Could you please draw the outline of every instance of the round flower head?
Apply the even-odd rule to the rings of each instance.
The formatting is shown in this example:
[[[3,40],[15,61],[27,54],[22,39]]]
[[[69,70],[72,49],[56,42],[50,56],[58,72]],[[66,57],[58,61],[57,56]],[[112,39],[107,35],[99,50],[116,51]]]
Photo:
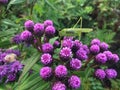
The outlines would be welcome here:
[[[116,70],[112,69],[106,69],[105,71],[106,73],[106,77],[109,78],[107,79],[116,78],[117,74]]]
[[[0,3],[5,4],[9,3],[8,2],[8,0],[0,0]]]
[[[26,22],[25,20],[24,26],[27,30],[32,31],[33,31],[34,26],[34,22],[31,20],[27,20]]]
[[[48,53],[46,53],[41,56],[41,60],[42,64],[46,65],[50,65],[52,62],[52,56]]]
[[[96,45],[92,45],[90,48],[90,52],[93,54],[97,54],[101,51],[100,50],[99,46],[95,44]]]
[[[81,82],[80,78],[75,75],[73,75],[68,79],[69,87],[73,89],[78,89],[80,87],[81,83]]]
[[[20,44],[22,41],[20,37],[20,34],[15,35],[12,39],[12,42],[16,44]]]
[[[108,50],[109,45],[107,43],[103,42],[100,44],[100,49],[104,51]]]
[[[40,23],[36,23],[34,26],[34,30],[33,28],[35,35],[40,36],[42,36],[44,33],[44,25]]]
[[[112,62],[113,60],[116,64],[119,60],[119,58],[117,54],[113,54],[112,57],[113,55]]]
[[[100,45],[100,40],[98,39],[94,39],[91,41],[91,45],[95,44]]]
[[[46,80],[51,78],[52,74],[52,68],[45,66],[47,67],[42,67],[40,71],[40,75],[42,79]]]
[[[59,82],[55,82],[52,87],[52,90],[67,90],[65,84],[61,83],[63,82],[57,81]]]
[[[67,40],[63,40],[62,45],[62,47],[65,47],[72,48],[73,44],[73,41],[70,39],[65,39]]]
[[[16,74],[12,73],[11,73],[7,75],[7,81],[6,82],[10,81],[11,82],[16,80]]]
[[[45,27],[49,26],[53,26],[53,24],[52,20],[46,20],[44,21],[44,25]]]
[[[102,69],[97,69],[95,72],[95,76],[100,79],[104,79],[106,75],[105,71]]]
[[[70,68],[74,70],[77,70],[81,68],[82,64],[80,60],[76,58],[77,59],[72,59],[70,62]]]
[[[32,33],[27,30],[26,30],[22,32],[20,37],[22,38],[20,39],[26,42],[28,42],[32,40],[33,38]]]
[[[48,26],[47,28],[46,26],[45,32],[45,36],[49,38],[53,37],[55,33],[55,28],[52,26]]]
[[[62,78],[66,76],[68,72],[66,67],[63,65],[58,65],[55,69],[55,76],[59,78]]]
[[[112,60],[113,56],[112,52],[108,51],[104,51],[103,53],[107,56],[107,60]]]
[[[55,48],[61,47],[60,46],[60,42],[56,40],[53,45]]]
[[[79,40],[75,40],[74,42],[73,40],[73,44],[72,51],[75,52],[80,49],[80,48],[82,45],[82,44]]]
[[[66,61],[67,61],[71,58],[72,54],[72,52],[70,48],[66,47],[62,48],[60,52],[60,56],[61,60]]]
[[[18,56],[22,55],[21,54],[19,50],[8,49],[7,51],[6,49],[6,53],[10,54],[13,53],[17,55]]]
[[[81,49],[79,49],[76,53],[76,57],[80,60],[86,60],[88,58],[87,53],[85,50]]]
[[[66,36],[62,39],[64,40],[69,39],[73,40],[73,37],[67,36]]]
[[[3,66],[0,66],[0,77],[2,77],[6,75],[7,73],[7,69],[5,65],[1,65]]]
[[[82,45],[82,47],[81,48],[86,51],[87,55],[88,54],[90,53],[89,49],[87,45]]]
[[[99,53],[97,56],[96,54],[95,61],[102,64],[106,63],[107,59],[106,55],[103,53]]]
[[[42,45],[42,50],[44,53],[48,53],[52,54],[53,52],[53,45],[50,44],[50,43],[46,43]]]

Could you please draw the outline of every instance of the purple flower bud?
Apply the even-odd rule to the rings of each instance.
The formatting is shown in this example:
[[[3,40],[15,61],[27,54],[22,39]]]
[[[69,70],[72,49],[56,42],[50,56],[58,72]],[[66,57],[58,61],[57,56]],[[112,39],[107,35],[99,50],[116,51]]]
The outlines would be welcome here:
[[[48,67],[42,67],[40,71],[40,75],[42,79],[47,80],[51,78],[52,74],[52,68]]]
[[[106,63],[107,59],[106,55],[103,53],[99,53],[97,56],[96,54],[95,61],[102,64]]]
[[[55,48],[61,47],[60,46],[60,42],[59,41],[55,41],[53,45]]]
[[[46,26],[45,32],[45,36],[49,38],[53,37],[55,33],[55,28],[52,26],[48,26],[47,28]]]
[[[107,56],[107,60],[112,60],[113,56],[112,52],[108,51],[104,51],[103,53]]]
[[[80,48],[82,45],[82,44],[79,40],[75,40],[73,43],[72,51],[75,52],[80,49]]]
[[[97,69],[95,72],[95,76],[100,79],[104,79],[106,75],[105,71],[102,69]]]
[[[44,21],[44,25],[45,27],[49,26],[53,26],[53,24],[52,20],[46,20]]]
[[[88,54],[90,53],[89,49],[87,45],[82,45],[82,49],[86,51],[87,55]]]
[[[55,76],[59,78],[61,78],[66,77],[66,76],[68,73],[67,68],[63,65],[58,65],[55,69]]]
[[[73,44],[73,41],[70,39],[65,39],[67,40],[63,40],[62,45],[62,47],[65,47],[72,48]]]
[[[46,43],[42,45],[42,50],[44,53],[48,53],[52,54],[53,52],[53,45],[50,44],[50,43]]]
[[[107,79],[116,78],[117,74],[116,70],[112,69],[106,69],[105,71],[106,73],[106,77],[109,78]]]
[[[69,87],[73,89],[78,89],[80,87],[81,83],[81,82],[80,78],[75,75],[73,75],[68,79]]]
[[[90,52],[93,54],[98,54],[100,52],[100,48],[96,43],[94,46],[93,44],[90,48]]]
[[[27,20],[26,22],[25,20],[24,26],[27,30],[32,31],[33,31],[34,26],[34,22],[31,20]]]
[[[113,60],[116,64],[119,60],[119,58],[117,54],[113,54],[112,57],[113,55],[112,62]]]
[[[79,49],[76,53],[76,57],[80,60],[84,60],[88,59],[87,52],[84,50],[83,49]]]
[[[11,82],[16,80],[16,74],[15,73],[11,73],[7,75],[7,81],[6,82],[10,81]]]
[[[0,3],[5,4],[9,3],[8,2],[8,0],[0,0]]]
[[[109,45],[107,43],[103,42],[100,44],[100,49],[104,51],[108,50]]]
[[[95,44],[100,45],[100,40],[98,39],[94,39],[91,41],[91,45]]]
[[[42,36],[44,33],[44,25],[40,23],[36,23],[34,26],[34,30],[33,28],[35,35],[40,36]]]
[[[65,84],[61,83],[63,82],[57,81],[59,82],[55,82],[52,87],[52,90],[67,90]]]
[[[52,61],[52,56],[48,53],[46,53],[41,56],[41,60],[42,64],[46,65],[50,65],[51,64],[53,60]]]
[[[73,37],[67,36],[66,36],[62,39],[64,40],[69,39],[73,40]]]
[[[66,47],[65,47],[61,49],[60,53],[60,57],[62,61],[66,61],[70,60],[70,59],[72,56],[72,52],[70,48]]]
[[[77,70],[81,68],[82,64],[80,60],[76,58],[75,59],[73,58],[70,62],[70,68],[73,70]]]
[[[13,53],[17,55],[18,56],[22,55],[21,54],[19,50],[8,49],[7,51],[6,49],[6,53],[9,54]]]
[[[12,39],[12,43],[19,44],[22,42],[21,37],[20,39],[20,34],[15,35]]]
[[[7,73],[7,69],[5,65],[1,65],[3,66],[0,66],[0,77],[2,77],[6,75]]]

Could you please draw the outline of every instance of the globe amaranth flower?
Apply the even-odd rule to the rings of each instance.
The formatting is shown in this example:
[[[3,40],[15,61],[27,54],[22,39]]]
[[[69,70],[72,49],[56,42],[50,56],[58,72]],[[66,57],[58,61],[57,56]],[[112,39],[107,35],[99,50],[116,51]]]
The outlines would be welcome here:
[[[78,89],[80,87],[81,83],[81,82],[80,78],[75,75],[73,75],[68,79],[69,87],[73,89]]]
[[[27,20],[26,22],[25,20],[24,26],[27,30],[32,31],[33,31],[34,26],[34,22],[31,20]]]
[[[60,46],[60,42],[56,40],[53,45],[55,49],[56,48],[59,48]]]
[[[19,50],[8,49],[7,51],[6,49],[6,53],[9,54],[13,53],[17,55],[18,56],[22,55],[21,54]]]
[[[52,90],[67,90],[66,85],[63,83],[59,81],[57,82],[55,82],[52,87]]]
[[[22,43],[22,41],[20,37],[20,34],[15,35],[12,39],[12,43],[18,44]]]
[[[102,69],[97,69],[95,72],[95,76],[100,79],[104,79],[106,75],[105,71]]]
[[[67,68],[63,65],[58,65],[55,69],[55,76],[59,78],[61,78],[66,77],[66,76],[68,73]]]
[[[62,47],[65,47],[72,48],[73,44],[73,41],[70,39],[65,39],[67,40],[63,40],[62,45]]]
[[[91,41],[91,45],[95,44],[100,45],[100,40],[98,39],[94,39]]]
[[[103,42],[101,43],[100,44],[100,49],[104,51],[108,50],[109,46],[107,43]]]
[[[53,24],[52,20],[46,20],[44,21],[44,25],[45,27],[49,26],[53,26]]]
[[[116,63],[119,61],[119,58],[117,54],[113,54],[112,57],[112,61]]]
[[[42,45],[42,49],[43,53],[48,53],[52,54],[53,52],[53,45],[52,45],[49,43],[45,43]]]
[[[50,65],[51,64],[53,60],[51,55],[48,53],[46,53],[41,56],[41,61],[43,65]]]
[[[114,69],[106,69],[105,72],[106,72],[106,76],[108,79],[115,78],[116,78],[117,74],[116,70]]]
[[[97,62],[102,64],[106,63],[107,59],[106,55],[104,53],[100,53],[96,55],[95,60]]]
[[[34,26],[34,30],[33,28],[34,32],[34,34],[37,36],[42,36],[44,33],[44,25],[40,23],[36,23]]]
[[[73,41],[72,51],[75,52],[78,50],[79,50],[82,45],[82,43],[78,40],[74,40],[76,41]]]
[[[75,59],[73,58],[70,62],[70,68],[73,70],[77,70],[81,68],[82,64],[80,60],[76,58]]]
[[[7,75],[7,78],[6,82],[9,82],[7,81],[11,82],[16,80],[16,74],[15,73],[11,73]]]
[[[107,60],[112,60],[113,55],[112,52],[108,51],[104,51],[103,53],[107,56]]]
[[[62,61],[66,61],[70,60],[72,56],[72,52],[70,48],[66,47],[65,47],[61,49],[60,54],[60,58]]]
[[[0,3],[5,4],[9,3],[8,2],[8,0],[0,0]]]
[[[64,36],[63,40],[69,39],[73,40],[73,37],[69,36]]]
[[[95,45],[91,45],[90,50],[91,53],[94,54],[98,54],[100,52],[100,48],[96,43]]]
[[[78,58],[80,60],[86,60],[88,58],[87,53],[85,50],[81,49],[79,49],[76,53],[76,58]]]
[[[7,73],[7,69],[5,65],[1,65],[0,68],[0,77],[2,77],[6,75]]]
[[[53,37],[55,33],[55,28],[53,26],[49,26],[45,28],[45,36],[49,38]]]
[[[51,78],[52,74],[52,68],[50,67],[45,66],[47,67],[42,67],[40,70],[40,75],[42,79],[47,80]]]
[[[81,48],[86,51],[87,54],[91,53],[90,52],[90,51],[87,45],[82,45],[82,47]]]

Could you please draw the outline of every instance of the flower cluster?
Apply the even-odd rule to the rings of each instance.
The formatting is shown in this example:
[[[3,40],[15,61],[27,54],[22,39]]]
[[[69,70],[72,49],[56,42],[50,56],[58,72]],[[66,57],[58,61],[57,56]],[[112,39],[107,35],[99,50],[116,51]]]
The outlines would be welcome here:
[[[8,0],[0,0],[0,4],[7,4],[8,2]]]
[[[20,56],[20,52],[18,50],[8,49],[10,50],[0,49],[0,82],[4,81],[6,79],[5,83],[6,82],[8,82],[15,81],[17,77],[17,74],[22,70],[23,66],[20,62],[21,61],[16,60],[18,59],[16,58]]]

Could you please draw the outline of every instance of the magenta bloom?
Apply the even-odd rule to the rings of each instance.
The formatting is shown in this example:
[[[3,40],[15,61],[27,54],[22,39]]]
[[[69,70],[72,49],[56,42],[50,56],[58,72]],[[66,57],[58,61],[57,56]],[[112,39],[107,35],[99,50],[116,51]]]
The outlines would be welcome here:
[[[7,69],[5,65],[1,65],[3,66],[0,66],[0,77],[2,77],[6,75],[7,73]]]
[[[53,45],[55,48],[61,47],[60,46],[60,42],[56,40]]]
[[[44,33],[44,25],[40,23],[36,23],[34,26],[34,30],[33,28],[35,35],[40,36],[42,36]]]
[[[80,60],[86,60],[88,58],[87,53],[85,50],[81,49],[79,49],[76,53],[76,57]]]
[[[108,79],[115,78],[116,78],[117,74],[116,70],[114,69],[106,69],[105,72],[106,72],[106,76]]]
[[[76,58],[75,59],[73,58],[70,62],[70,68],[74,70],[77,70],[81,68],[82,64],[80,60]]]
[[[67,68],[63,65],[58,65],[55,69],[55,76],[59,78],[61,78],[66,77],[66,76],[68,73]]]
[[[94,39],[91,41],[91,45],[95,44],[100,45],[100,40],[98,39]]]
[[[15,35],[12,39],[12,42],[16,44],[20,44],[22,41],[20,37],[20,34]]]
[[[102,69],[97,69],[95,72],[95,76],[100,79],[104,79],[106,75],[105,71]]]
[[[60,53],[60,57],[62,61],[68,61],[72,56],[72,52],[70,48],[66,47],[65,47],[61,49]]]
[[[57,83],[56,81],[52,87],[52,90],[67,90],[65,84],[61,83],[63,82],[58,81]]]
[[[75,75],[73,75],[68,79],[69,87],[73,89],[78,89],[80,87],[81,83],[81,82],[80,78]]]
[[[90,53],[89,49],[87,45],[82,45],[81,50],[82,48],[85,52],[86,50],[87,55],[88,54]]]
[[[52,56],[48,53],[46,53],[41,56],[41,60],[42,64],[46,65],[50,65],[51,64],[53,60],[52,61]]]
[[[44,21],[44,25],[45,27],[49,26],[53,26],[53,24],[52,20],[46,20]]]
[[[47,67],[42,67],[40,71],[40,75],[42,79],[46,80],[51,78],[52,74],[52,68],[45,66]]]
[[[91,45],[90,50],[91,53],[94,54],[98,54],[100,52],[100,48],[96,43],[95,45]]]
[[[102,64],[106,63],[107,59],[106,55],[103,53],[99,53],[97,56],[96,54],[95,61]]]
[[[63,40],[62,45],[62,47],[65,47],[72,48],[73,44],[73,41],[70,39],[65,39],[67,40]]]
[[[50,44],[50,43],[46,43],[42,45],[42,50],[44,53],[48,53],[52,54],[53,52],[53,45]]]
[[[46,26],[45,32],[45,36],[49,38],[53,37],[55,33],[55,28],[52,26],[48,26],[47,28]]]
[[[108,51],[104,51],[103,53],[107,56],[107,60],[112,60],[113,56],[112,52]]]
[[[7,75],[7,81],[6,82],[10,81],[11,82],[16,80],[16,74],[15,73],[11,73]]]
[[[34,27],[34,22],[31,20],[27,20],[26,22],[25,20],[24,26],[27,30],[32,31]]]
[[[119,58],[117,54],[113,54],[112,57],[113,55],[112,62],[113,60],[116,64],[119,60]]]
[[[80,49],[80,48],[82,45],[82,44],[79,40],[75,40],[74,42],[73,40],[73,44],[72,51],[75,52]]]
[[[107,43],[103,42],[100,44],[100,49],[104,51],[108,50],[109,46]]]

